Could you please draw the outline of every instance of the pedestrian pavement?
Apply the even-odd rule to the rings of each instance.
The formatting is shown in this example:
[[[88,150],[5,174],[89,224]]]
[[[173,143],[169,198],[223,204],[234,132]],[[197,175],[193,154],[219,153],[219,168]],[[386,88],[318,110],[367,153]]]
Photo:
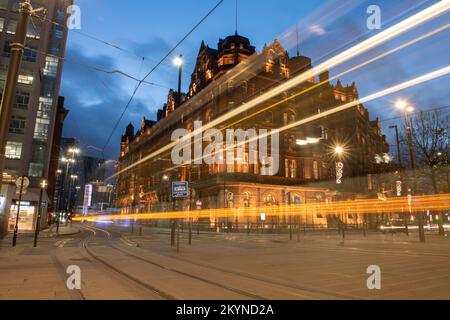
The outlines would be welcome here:
[[[73,298],[66,288],[66,275],[58,260],[53,252],[55,249],[55,240],[57,243],[59,236],[63,239],[70,235],[78,234],[79,229],[68,226],[61,226],[57,235],[56,228],[51,228],[41,231],[37,248],[33,248],[33,242],[34,232],[19,232],[18,237],[17,245],[12,248],[12,234],[8,234],[4,239],[0,240],[0,300],[68,300]]]

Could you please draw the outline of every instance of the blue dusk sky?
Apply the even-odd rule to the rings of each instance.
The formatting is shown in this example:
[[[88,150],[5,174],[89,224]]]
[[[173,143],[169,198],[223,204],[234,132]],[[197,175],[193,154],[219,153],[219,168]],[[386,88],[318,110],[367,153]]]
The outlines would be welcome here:
[[[82,148],[91,145],[102,148],[136,86],[137,82],[118,75],[111,75],[96,71],[87,66],[98,67],[108,71],[119,70],[141,79],[219,0],[171,0],[167,1],[147,0],[75,0],[76,4],[81,8],[81,28],[80,32],[70,31],[68,41],[60,95],[66,96],[66,106],[70,112],[65,124],[64,136],[79,138]],[[300,35],[300,53],[311,58],[315,65],[433,4],[438,1],[410,0],[397,1],[383,0],[238,0],[238,34],[248,37],[259,52],[265,43],[270,43],[277,37],[292,56],[296,51],[296,24]],[[448,12],[366,53],[331,70],[331,77],[355,65],[431,32],[437,32],[424,39],[341,78],[343,84],[357,83],[361,97],[371,94],[446,66],[450,65],[450,34],[449,29],[434,31],[448,23],[450,16]],[[143,116],[149,119],[155,119],[157,110],[165,103],[168,89],[177,87],[177,70],[172,64],[172,57],[160,66],[147,80],[158,85],[142,85],[118,127],[105,153],[108,158],[118,159],[120,136],[129,122],[138,127]],[[450,105],[449,75],[367,103],[371,118],[389,119],[399,117],[399,112],[392,107],[397,99],[402,98],[411,102],[417,110],[433,109]],[[176,50],[176,54],[183,54],[186,60],[183,76],[183,90],[187,89],[200,44],[203,39],[211,48],[216,48],[218,39],[235,33],[235,0],[225,0],[211,16]],[[366,11],[370,4],[377,4],[381,8],[382,30],[369,30],[366,25],[368,15]],[[400,120],[383,121],[383,127],[389,141],[393,142],[387,127]],[[119,46],[120,50],[91,39],[86,34]]]

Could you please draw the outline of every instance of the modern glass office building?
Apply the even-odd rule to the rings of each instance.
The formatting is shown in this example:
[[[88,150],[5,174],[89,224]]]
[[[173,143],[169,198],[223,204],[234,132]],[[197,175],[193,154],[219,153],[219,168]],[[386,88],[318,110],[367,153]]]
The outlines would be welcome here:
[[[14,182],[21,176],[26,176],[30,179],[31,183],[22,200],[20,212],[19,229],[32,229],[35,221],[39,198],[39,184],[42,179],[48,178],[50,158],[62,70],[62,60],[57,57],[64,57],[67,34],[66,22],[67,16],[67,8],[72,4],[74,0],[37,0],[32,2],[33,8],[45,7],[47,11],[46,18],[32,17],[29,22],[25,50],[20,69],[16,95],[11,116],[9,131],[6,148],[6,159],[0,198],[0,214],[1,232],[13,228],[17,211],[18,196]],[[11,50],[9,45],[13,41],[17,23],[20,0],[0,0],[0,92],[4,90]],[[49,199],[45,193],[42,205],[46,209]],[[42,214],[43,221],[47,218],[47,214]]]

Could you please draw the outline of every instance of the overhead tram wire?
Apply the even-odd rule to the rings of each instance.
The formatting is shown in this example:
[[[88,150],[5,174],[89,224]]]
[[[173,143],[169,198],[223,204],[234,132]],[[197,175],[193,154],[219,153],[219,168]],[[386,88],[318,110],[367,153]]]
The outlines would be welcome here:
[[[140,55],[133,51],[122,47],[105,40],[103,40],[95,36],[88,34],[76,29],[69,29],[66,24],[62,24],[54,20],[50,19],[46,17],[35,14],[33,16],[41,20],[41,22],[45,21],[57,26],[61,27],[74,33],[79,34],[94,41],[101,43],[112,48],[120,51],[134,56],[138,59],[144,59],[147,61],[151,61],[157,64],[158,60],[156,59],[150,58],[143,55]],[[169,68],[173,67],[169,64],[162,64]],[[191,75],[184,71],[182,71],[189,76]],[[184,63],[194,65],[186,61],[187,62]]]
[[[65,62],[67,62],[80,65],[84,67],[98,72],[103,73],[110,75],[116,74],[138,82],[142,82],[142,84],[164,88],[168,89],[170,87],[159,84],[147,81],[143,81],[124,72],[119,70],[106,70],[100,67],[96,66],[89,65],[72,59],[68,59],[68,58],[55,55],[29,47],[25,46],[24,49],[43,55],[55,58]]]
[[[424,113],[428,114],[429,113],[436,112],[450,108],[450,104],[449,106],[445,106],[429,109],[421,110],[416,112],[410,113],[411,116],[418,115]],[[381,123],[395,120],[402,119],[405,117],[403,116],[396,116],[398,117],[389,118],[380,120]]]
[[[221,123],[248,110],[274,96],[308,79],[312,76],[319,73],[324,70],[327,70],[367,51],[395,37],[444,13],[450,9],[450,4],[447,2],[439,2],[408,18],[362,42],[346,50],[313,68],[289,80],[277,87],[240,106],[224,115],[210,122],[201,128],[201,132],[205,131],[216,126]],[[129,170],[141,164],[146,161],[163,153],[175,146],[179,142],[175,141],[166,145],[158,150],[143,158],[135,162],[111,177],[117,176],[118,174]],[[198,134],[199,129],[185,136],[180,140],[185,141]]]
[[[193,28],[160,60],[147,74],[138,84],[136,88],[133,92],[120,117],[114,126],[104,146],[103,145],[103,150],[105,150],[109,144],[114,133],[117,129],[127,110],[134,98],[141,85],[160,65],[180,46],[199,26],[219,7],[225,0],[221,0],[193,27]]]

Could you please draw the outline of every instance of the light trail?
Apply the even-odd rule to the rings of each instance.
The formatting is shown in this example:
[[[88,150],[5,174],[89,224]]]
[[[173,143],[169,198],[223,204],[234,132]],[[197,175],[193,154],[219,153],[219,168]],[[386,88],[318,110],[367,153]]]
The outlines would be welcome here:
[[[354,214],[380,214],[407,213],[450,210],[450,194],[442,194],[438,195],[433,195],[415,196],[411,198],[407,197],[388,198],[384,201],[377,199],[370,199],[352,200],[324,203],[316,203],[296,205],[282,205],[275,207],[261,206],[263,207],[244,208],[210,209],[191,211],[180,211],[117,215],[82,217],[77,217],[72,220],[77,221],[87,221],[96,222],[111,221],[134,220],[154,220],[177,219],[209,219],[213,220],[219,218],[235,217],[248,218],[259,218],[263,212],[268,217],[305,217],[312,214],[331,215]]]
[[[221,130],[224,130],[244,121],[252,118],[264,112],[274,108],[286,102],[304,94],[317,88],[329,82],[337,79],[349,73],[359,69],[392,54],[432,36],[449,28],[450,24],[446,24],[410,41],[379,55],[361,63],[326,80],[318,83],[308,88],[279,101],[271,105],[266,107],[223,127]],[[163,170],[157,173],[165,173],[177,169],[186,165],[177,165]],[[202,160],[204,156],[200,158],[195,158],[192,162],[194,163],[198,160]],[[222,149],[217,150],[222,153],[226,150]],[[195,143],[192,141],[191,145]]]
[[[158,150],[125,168],[105,180],[113,178],[171,149],[181,142],[193,139],[191,138],[200,135],[204,131],[215,127],[229,119],[233,118],[246,111],[283,92],[317,75],[374,48],[379,45],[400,35],[444,13],[450,9],[450,0],[443,0],[429,7],[368,39],[363,41],[313,68],[289,80],[273,89],[250,101],[243,104],[237,108],[218,118],[211,121],[201,128],[192,132],[179,140],[166,145]]]
[[[437,70],[402,83],[369,95],[363,98],[355,100],[340,106],[303,119],[292,123],[277,129],[273,129],[269,132],[255,136],[255,137],[231,146],[227,148],[222,148],[217,151],[222,153],[236,148],[244,146],[249,143],[259,140],[257,139],[265,138],[275,133],[280,133],[298,126],[306,124],[320,119],[321,118],[329,116],[333,114],[341,112],[356,106],[382,97],[420,84],[446,75],[450,74],[450,65]],[[177,168],[185,166],[187,164],[181,164],[167,169],[161,172],[168,172]],[[194,160],[199,160],[204,158],[204,155],[200,158],[195,158]],[[281,102],[278,102],[274,105],[277,105]],[[291,97],[285,99],[290,99]]]

